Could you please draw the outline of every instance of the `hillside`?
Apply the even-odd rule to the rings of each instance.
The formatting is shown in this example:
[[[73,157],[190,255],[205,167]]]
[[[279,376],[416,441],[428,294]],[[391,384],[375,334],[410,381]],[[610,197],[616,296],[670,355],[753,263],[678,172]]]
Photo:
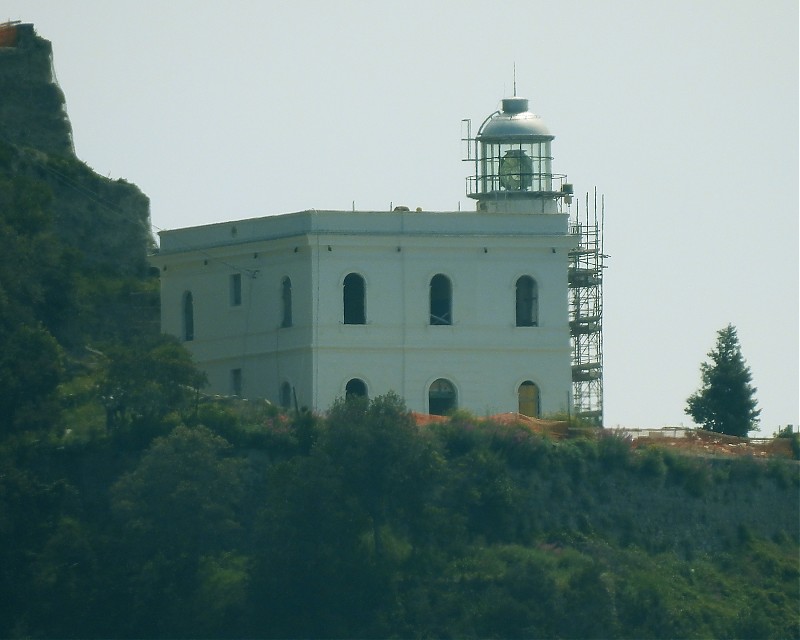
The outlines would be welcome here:
[[[91,364],[85,361],[90,349],[158,337],[158,280],[149,274],[146,257],[152,241],[149,229],[149,201],[135,185],[100,177],[75,156],[63,94],[54,80],[51,43],[37,36],[31,24],[0,24],[0,242],[0,389],[0,433],[6,434],[59,424],[59,386]]]
[[[395,396],[337,403],[326,417],[284,414],[267,404],[224,401],[194,403],[190,396],[171,406],[174,411],[105,426],[103,418],[91,429],[78,422],[93,415],[89,399],[65,411],[70,430],[52,433],[44,445],[0,447],[2,513],[10,515],[1,528],[0,635],[35,637],[243,637],[674,638],[693,637],[798,638],[800,487],[796,462],[686,456],[658,447],[632,448],[630,440],[612,433],[555,441],[531,432],[525,425],[478,420],[464,414],[419,428]],[[168,383],[163,363],[149,361],[145,370],[157,381],[150,394]]]

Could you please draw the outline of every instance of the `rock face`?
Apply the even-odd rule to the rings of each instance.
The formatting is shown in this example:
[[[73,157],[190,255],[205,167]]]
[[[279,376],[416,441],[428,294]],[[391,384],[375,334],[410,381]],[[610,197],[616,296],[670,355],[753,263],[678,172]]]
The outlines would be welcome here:
[[[6,24],[0,26],[0,126],[0,130],[6,142],[21,146],[34,148],[47,153],[74,157],[74,151],[71,126],[66,111],[64,94],[55,81],[52,59],[52,46],[50,42],[36,35],[32,24]]]
[[[88,268],[123,275],[143,275],[147,268],[146,256],[153,243],[149,218],[149,200],[135,185],[122,180],[112,180],[97,174],[75,156],[71,126],[67,113],[64,95],[55,80],[51,43],[37,35],[32,24],[0,23],[0,147],[4,148],[0,172],[34,179],[45,183],[53,195],[52,206],[57,232],[63,242],[76,249]]]

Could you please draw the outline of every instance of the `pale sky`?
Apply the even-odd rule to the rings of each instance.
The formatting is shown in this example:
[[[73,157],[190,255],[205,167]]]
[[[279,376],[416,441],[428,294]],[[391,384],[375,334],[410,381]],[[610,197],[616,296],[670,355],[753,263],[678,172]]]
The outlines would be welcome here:
[[[762,434],[771,435],[779,425],[798,424],[798,6],[796,0],[587,0],[482,2],[458,0],[347,1],[5,0],[0,18],[33,23],[40,35],[53,43],[57,77],[66,98],[78,156],[100,174],[135,182],[150,198],[153,231],[309,209],[388,209],[390,204],[436,210],[475,209],[464,193],[470,166],[462,162],[461,119],[472,118],[473,130],[513,91],[513,68],[516,64],[517,94],[525,96],[553,133],[554,172],[566,173],[580,195],[596,188],[605,198],[606,270],[604,332],[606,426],[655,427],[692,423],[683,411],[686,398],[700,385],[699,366],[715,343],[716,331],[731,323],[736,326],[762,411]]]

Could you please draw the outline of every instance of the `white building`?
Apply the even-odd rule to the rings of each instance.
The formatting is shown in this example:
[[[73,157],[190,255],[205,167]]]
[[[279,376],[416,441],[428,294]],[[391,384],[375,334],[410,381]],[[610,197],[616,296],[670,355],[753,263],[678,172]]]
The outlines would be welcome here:
[[[478,201],[476,212],[348,211],[315,210],[160,232],[160,251],[151,260],[161,271],[162,330],[180,337],[208,376],[211,391],[324,410],[338,397],[350,393],[374,396],[395,390],[411,410],[439,414],[459,407],[481,415],[515,411],[536,416],[571,410],[572,379],[568,294],[569,253],[577,243],[561,205],[571,197],[571,187],[551,171],[551,135],[523,98],[508,98],[500,111],[487,118],[471,143],[474,172],[468,179],[468,195]]]

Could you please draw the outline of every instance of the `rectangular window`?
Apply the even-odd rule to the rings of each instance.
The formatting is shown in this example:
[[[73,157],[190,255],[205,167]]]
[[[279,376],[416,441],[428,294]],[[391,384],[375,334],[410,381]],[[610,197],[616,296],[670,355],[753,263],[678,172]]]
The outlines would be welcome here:
[[[240,306],[242,302],[241,274],[237,273],[230,276],[230,306]]]
[[[230,373],[231,383],[231,394],[238,397],[242,397],[242,370],[239,368],[235,369],[232,369]]]
[[[283,277],[281,288],[282,290],[282,320],[281,327],[292,327],[292,289],[290,277]]]

